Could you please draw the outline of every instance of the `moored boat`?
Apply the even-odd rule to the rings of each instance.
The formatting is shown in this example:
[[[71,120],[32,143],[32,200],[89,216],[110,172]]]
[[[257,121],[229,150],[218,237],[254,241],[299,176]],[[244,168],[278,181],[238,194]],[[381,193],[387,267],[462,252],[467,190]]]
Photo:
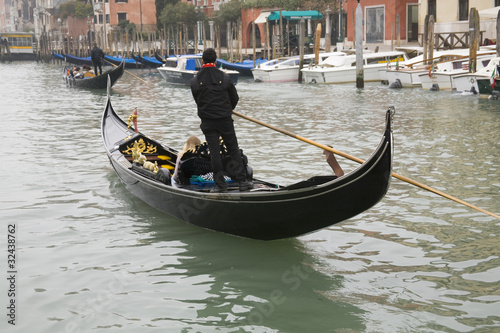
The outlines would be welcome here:
[[[117,66],[122,62],[124,62],[125,68],[129,69],[133,69],[142,68],[143,64],[135,59],[133,58],[114,57],[114,56],[105,55],[103,63],[108,62]]]
[[[232,70],[238,71],[242,76],[252,76],[252,69],[257,66],[265,62],[267,62],[267,59],[256,59],[255,62],[255,67],[254,65],[254,61],[252,60],[244,60],[242,63],[238,62],[234,63],[226,60],[221,59],[217,59],[217,63],[215,64],[219,67],[222,67],[223,69]]]
[[[151,206],[191,224],[208,229],[233,235],[262,240],[271,240],[298,236],[319,230],[357,215],[369,209],[384,197],[388,189],[392,172],[392,156],[393,152],[391,127],[392,111],[386,113],[386,127],[379,145],[369,158],[356,169],[339,178],[332,176],[319,176],[284,187],[253,178],[254,189],[243,192],[230,186],[228,193],[211,193],[210,188],[191,181],[187,184],[173,184],[170,180],[170,171],[173,171],[177,158],[177,151],[171,147],[163,145],[141,133],[137,132],[116,114],[109,98],[103,114],[101,130],[104,147],[113,168],[127,190]],[[140,146],[141,152],[149,161],[157,163],[156,173],[133,161],[133,153],[137,157]],[[192,159],[201,159],[194,155]],[[185,162],[180,165],[181,171]]]
[[[147,56],[143,56],[139,54],[136,55],[136,54],[132,52],[132,58],[138,62],[142,63],[144,66],[152,68],[156,68],[162,66],[163,64],[163,62],[158,60],[155,58]]]
[[[300,59],[299,55],[287,58],[278,58],[261,64],[253,69],[252,70],[252,74],[255,82],[287,82],[298,81],[299,73]],[[328,53],[321,53],[318,55],[320,64],[326,59],[332,56],[344,57],[346,54],[342,52],[330,52]],[[306,54],[303,58],[303,67],[307,67],[313,64],[315,60],[315,54]]]
[[[192,79],[202,67],[202,55],[186,55],[184,56],[170,57],[165,59],[165,64],[157,68],[157,69],[166,82],[176,84],[189,85]],[[234,84],[238,83],[239,72],[236,71],[219,69],[228,74]]]
[[[68,54],[62,53],[61,55],[63,56],[65,61],[80,66],[84,64],[91,66],[93,66],[92,62],[91,57],[79,57]]]
[[[350,83],[356,82],[356,55],[349,55],[345,56],[331,56],[318,65],[311,66],[311,67],[302,69],[305,81],[309,83],[327,84]],[[408,60],[406,53],[398,51],[389,51],[387,52],[363,53],[363,70],[365,82],[373,82],[380,81],[380,77],[379,70],[391,64],[401,63]]]
[[[467,56],[461,58],[439,63],[431,67],[428,73],[422,73],[418,75],[423,89],[426,90],[434,89],[445,90],[455,90],[455,82],[453,78],[458,75],[469,73],[469,57]],[[493,57],[493,54],[478,54],[477,59],[477,69],[481,69],[485,67]]]
[[[500,57],[496,57],[491,59],[487,65],[483,68],[474,73],[467,73],[455,76],[453,78],[455,85],[457,93],[467,92],[471,92],[475,94],[479,94],[490,95],[492,91],[489,83],[493,80],[496,75],[498,75],[498,67],[500,63]],[[486,85],[482,82],[481,89],[479,83],[484,81],[482,80],[486,81]]]

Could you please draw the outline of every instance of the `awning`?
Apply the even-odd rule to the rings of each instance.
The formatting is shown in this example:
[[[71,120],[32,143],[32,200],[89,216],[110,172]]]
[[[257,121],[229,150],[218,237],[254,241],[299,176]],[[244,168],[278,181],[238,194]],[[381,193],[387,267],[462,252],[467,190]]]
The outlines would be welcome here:
[[[500,6],[496,6],[498,7],[494,7],[478,11],[480,18],[484,19],[489,18],[497,19],[498,11],[500,10]]]
[[[266,23],[266,18],[271,15],[271,12],[262,12],[255,21],[256,24],[259,24]]]
[[[322,14],[317,11],[281,11],[282,19],[285,20],[299,20],[303,18],[306,19],[319,19],[323,18]],[[279,20],[280,18],[280,12],[278,11],[274,11],[270,16],[269,14],[268,20],[271,21]]]

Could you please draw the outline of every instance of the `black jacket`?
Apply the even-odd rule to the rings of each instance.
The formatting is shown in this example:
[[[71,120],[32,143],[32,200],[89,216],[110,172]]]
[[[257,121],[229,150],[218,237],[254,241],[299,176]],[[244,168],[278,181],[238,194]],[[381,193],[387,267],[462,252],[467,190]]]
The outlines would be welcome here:
[[[195,101],[198,107],[198,116],[202,119],[213,119],[230,117],[238,102],[239,98],[237,91],[229,76],[225,74],[220,70],[214,67],[203,67],[191,81],[191,90]]]
[[[104,52],[99,47],[95,46],[91,51],[91,57],[92,61],[102,61],[100,60],[104,58]]]

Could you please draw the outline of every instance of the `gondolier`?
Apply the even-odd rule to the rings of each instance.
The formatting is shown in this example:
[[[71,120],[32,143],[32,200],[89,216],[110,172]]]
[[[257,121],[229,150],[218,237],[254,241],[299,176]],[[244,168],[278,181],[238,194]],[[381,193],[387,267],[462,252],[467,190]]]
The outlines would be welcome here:
[[[239,183],[239,187],[240,191],[250,190],[253,186],[252,182],[247,181],[246,169],[244,165],[234,128],[233,120],[231,116],[233,110],[239,101],[239,97],[235,87],[228,75],[216,68],[217,54],[213,48],[208,48],[203,53],[202,59],[203,63],[203,67],[191,81],[191,91],[198,108],[198,115],[201,119],[201,123],[200,127],[204,134],[210,151],[211,161],[214,177],[214,181],[216,185],[212,192],[227,192],[227,186],[224,176],[225,172]],[[220,150],[220,138],[221,136],[231,158],[231,162],[225,170],[224,170]]]
[[[94,43],[93,49],[91,51],[91,57],[92,63],[94,67],[94,71],[95,75],[102,75],[102,60],[104,57],[104,52],[97,45],[97,43]],[[99,68],[99,72],[98,74],[98,70]]]

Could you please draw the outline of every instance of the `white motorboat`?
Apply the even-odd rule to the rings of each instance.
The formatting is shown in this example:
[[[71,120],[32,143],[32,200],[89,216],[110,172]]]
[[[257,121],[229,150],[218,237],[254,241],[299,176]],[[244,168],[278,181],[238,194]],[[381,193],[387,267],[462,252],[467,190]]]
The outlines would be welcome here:
[[[309,83],[327,84],[346,83],[356,82],[356,55],[338,56],[332,55],[319,64],[302,69],[305,81]],[[380,80],[379,70],[386,67],[390,64],[395,66],[398,61],[400,63],[408,60],[406,53],[397,51],[369,53],[363,54],[363,69],[365,82],[375,82]]]
[[[165,64],[157,69],[164,79],[169,83],[189,85],[192,79],[202,67],[202,55],[182,55],[184,56],[171,57],[167,58]],[[224,72],[229,75],[233,83],[237,84],[239,73],[238,71],[221,69]]]
[[[489,79],[493,76],[498,76],[498,67],[500,64],[500,57],[493,57],[486,66],[474,73],[467,73],[454,76],[453,78],[455,85],[457,93],[470,92],[475,94],[479,93],[480,95],[482,89],[478,85],[478,80]]]
[[[452,77],[459,75],[469,73],[469,56],[439,63],[431,67],[428,72],[419,74],[419,76],[423,89],[427,90],[431,89],[436,90],[455,90],[455,82]],[[477,70],[484,68],[494,56],[491,52],[484,52],[477,52]]]
[[[252,69],[252,74],[255,82],[285,82],[298,81],[300,61],[300,56],[292,56],[294,57],[281,58],[277,58],[264,63]],[[330,52],[326,53],[319,53],[319,63],[321,63],[330,56],[346,56],[346,54],[342,52]],[[315,54],[306,54],[303,59],[303,67],[307,67],[314,63],[315,59]]]
[[[456,50],[434,51],[434,57],[429,60],[424,60],[424,55],[422,54],[409,60],[399,64],[399,66],[392,66],[388,68],[380,70],[381,79],[385,71],[385,77],[390,87],[399,87],[404,88],[421,87],[421,83],[419,75],[424,73],[428,73],[431,66],[425,63],[438,63],[468,56],[468,50],[462,49]]]

